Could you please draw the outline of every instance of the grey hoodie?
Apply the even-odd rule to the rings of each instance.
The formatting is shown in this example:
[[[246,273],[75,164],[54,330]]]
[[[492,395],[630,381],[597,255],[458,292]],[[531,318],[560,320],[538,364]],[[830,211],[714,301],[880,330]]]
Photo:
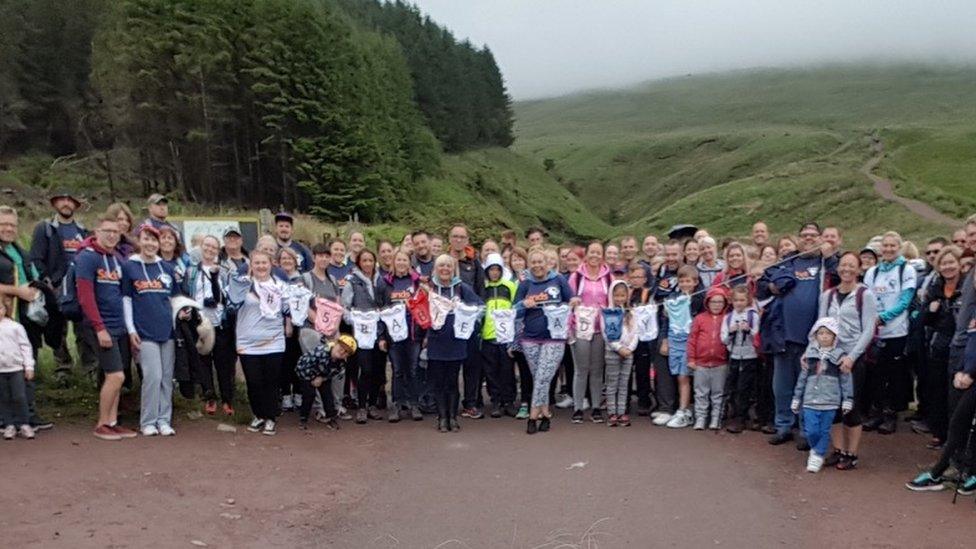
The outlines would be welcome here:
[[[846,353],[838,346],[828,349],[821,348],[817,345],[811,345],[804,356],[804,363],[794,391],[794,400],[801,402],[802,407],[820,411],[835,410],[839,408],[846,402],[853,406],[853,384],[851,374],[840,372],[839,362]]]

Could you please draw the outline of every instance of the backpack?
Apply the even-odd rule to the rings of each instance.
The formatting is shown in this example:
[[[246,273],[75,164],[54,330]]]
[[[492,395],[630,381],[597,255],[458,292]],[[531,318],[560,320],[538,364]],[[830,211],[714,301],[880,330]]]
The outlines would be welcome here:
[[[756,319],[759,314],[754,308],[747,309],[747,321],[750,325],[756,327],[755,332],[753,335],[753,346],[757,352],[761,352],[760,325]],[[732,314],[731,312],[725,314],[724,321],[726,326],[726,330],[730,331]]]
[[[863,297],[864,293],[867,288],[863,285],[861,285],[856,289],[855,296],[856,300],[855,302],[858,315],[859,325],[863,325]],[[838,297],[839,292],[836,287],[829,290],[828,305],[836,299],[839,307],[841,304]]]
[[[83,315],[81,307],[77,297],[76,276],[76,271],[75,262],[72,261],[68,267],[57,296],[57,304],[61,313],[66,319],[77,323],[83,319]]]

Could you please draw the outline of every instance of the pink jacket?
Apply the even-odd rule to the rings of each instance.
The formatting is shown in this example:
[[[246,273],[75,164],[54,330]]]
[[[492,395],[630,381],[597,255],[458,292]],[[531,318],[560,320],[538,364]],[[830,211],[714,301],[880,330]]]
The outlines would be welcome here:
[[[577,271],[569,276],[568,284],[575,295],[581,299],[581,305],[601,309],[607,306],[610,285],[612,281],[612,273],[606,264],[601,264],[597,277],[591,279],[587,274],[586,265],[582,264]],[[595,333],[602,333],[602,315],[597,315],[595,326]],[[575,323],[570,323],[572,329]]]

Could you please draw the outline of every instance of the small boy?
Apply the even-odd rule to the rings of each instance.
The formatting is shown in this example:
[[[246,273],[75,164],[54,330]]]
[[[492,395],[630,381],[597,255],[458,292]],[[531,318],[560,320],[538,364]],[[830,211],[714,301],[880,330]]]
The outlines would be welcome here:
[[[730,291],[733,310],[727,313],[722,324],[722,342],[729,350],[729,374],[726,387],[726,395],[729,402],[729,415],[726,431],[737,434],[742,432],[748,419],[750,404],[755,395],[758,369],[758,355],[756,347],[756,337],[759,331],[759,314],[753,305],[749,288],[745,285],[737,285]]]
[[[32,347],[23,326],[6,316],[6,304],[0,298],[0,418],[4,426],[2,435],[5,440],[13,439],[19,431],[20,436],[26,439],[33,439],[35,435],[34,430],[29,424],[29,416],[25,382],[33,380],[35,364]]]
[[[487,257],[484,265],[485,275],[485,302],[486,306],[482,331],[482,339],[481,352],[488,389],[492,407],[489,415],[493,418],[500,418],[504,415],[514,417],[515,413],[512,409],[515,399],[514,389],[515,385],[514,371],[511,358],[508,354],[508,344],[500,344],[496,342],[496,331],[492,311],[512,309],[517,284],[504,277],[504,263],[500,254],[490,253]]]
[[[693,321],[687,347],[688,365],[694,372],[695,412],[694,430],[704,430],[707,420],[710,429],[717,430],[721,428],[722,411],[725,399],[725,387],[729,369],[728,364],[728,351],[721,338],[722,328],[728,304],[725,287],[715,286],[709,289],[706,295],[706,310],[695,316]]]
[[[693,266],[685,265],[678,270],[678,294],[668,298],[664,302],[668,327],[667,338],[660,353],[667,355],[670,374],[677,377],[678,385],[679,406],[674,415],[670,417],[666,424],[670,428],[684,428],[692,425],[693,415],[691,408],[691,373],[688,366],[687,353],[687,346],[693,318],[702,307],[691,297],[699,285],[698,271]]]
[[[345,362],[357,351],[357,344],[354,337],[343,333],[334,343],[326,342],[316,347],[309,353],[302,355],[296,366],[296,374],[302,384],[302,399],[299,411],[299,428],[306,430],[308,419],[317,392],[322,402],[325,414],[321,421],[334,431],[339,428],[333,392],[331,386],[331,380],[344,373]]]
[[[805,355],[802,369],[796,385],[791,407],[794,413],[799,413],[802,404],[804,432],[811,448],[807,464],[807,472],[818,473],[824,464],[824,456],[830,444],[830,430],[839,407],[844,415],[853,409],[853,386],[851,374],[841,372],[839,364],[844,355],[843,351],[836,345],[839,331],[839,322],[833,317],[823,317],[816,322],[811,331],[812,341]]]

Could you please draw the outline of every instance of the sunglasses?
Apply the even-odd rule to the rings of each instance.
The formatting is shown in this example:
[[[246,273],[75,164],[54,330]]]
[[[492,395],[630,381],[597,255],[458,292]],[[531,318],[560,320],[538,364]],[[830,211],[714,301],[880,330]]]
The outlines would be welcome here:
[[[963,245],[967,242],[966,241],[965,239],[961,239],[957,240],[953,240],[953,242],[954,244]]]
[[[937,255],[939,252],[939,250],[927,250],[925,253],[925,255]]]

